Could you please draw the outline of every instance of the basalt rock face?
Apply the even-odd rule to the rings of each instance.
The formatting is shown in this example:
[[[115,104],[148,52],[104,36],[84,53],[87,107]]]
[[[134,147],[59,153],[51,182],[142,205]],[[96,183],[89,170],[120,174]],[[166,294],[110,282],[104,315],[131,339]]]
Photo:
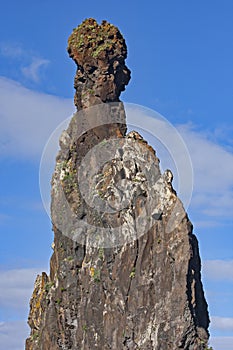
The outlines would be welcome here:
[[[68,52],[71,58],[75,61],[78,66],[74,85],[76,92],[74,101],[78,109],[84,108],[104,102],[110,102],[119,101],[120,94],[128,83],[130,78],[130,70],[125,66],[125,61],[127,54],[127,48],[124,39],[118,29],[104,20],[100,26],[94,19],[88,19],[75,29],[68,40]]]
[[[163,350],[170,349],[203,350],[207,347],[209,318],[201,281],[200,271],[201,267],[197,240],[192,231],[192,225],[172,186],[172,173],[168,170],[161,174],[156,153],[137,132],[126,133],[125,108],[119,100],[120,93],[129,80],[130,74],[125,64],[126,46],[122,36],[117,28],[104,21],[100,26],[92,18],[83,22],[69,37],[68,52],[78,65],[75,81],[75,101],[78,111],[72,119],[68,128],[60,137],[60,148],[52,181],[51,210],[54,234],[53,253],[50,263],[50,275],[43,274],[37,277],[30,304],[29,325],[32,331],[26,342],[26,350],[70,350],[117,349]]]

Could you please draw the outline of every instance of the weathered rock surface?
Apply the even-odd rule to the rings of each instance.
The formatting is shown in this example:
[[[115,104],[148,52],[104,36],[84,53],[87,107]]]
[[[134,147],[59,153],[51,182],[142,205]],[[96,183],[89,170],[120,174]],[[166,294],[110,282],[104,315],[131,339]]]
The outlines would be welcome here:
[[[50,264],[50,276],[43,274],[37,277],[30,305],[29,324],[32,332],[26,343],[26,350],[113,349],[165,350],[170,349],[203,350],[207,347],[209,318],[201,281],[198,242],[192,231],[192,225],[172,186],[172,175],[170,171],[161,174],[155,152],[137,132],[132,132],[127,135],[124,108],[119,101],[120,93],[129,80],[130,74],[125,64],[126,46],[122,36],[117,28],[105,22],[100,26],[92,18],[83,22],[69,37],[68,52],[78,65],[75,81],[75,104],[81,112],[74,115],[67,130],[60,137],[60,148],[52,181],[51,208],[54,236],[54,251]]]
[[[68,40],[68,53],[74,60],[78,66],[74,86],[76,90],[75,99],[75,104],[78,109],[87,107],[104,102],[108,102],[119,101],[120,94],[128,83],[130,78],[130,71],[125,65],[125,61],[127,54],[127,49],[125,41],[120,32],[116,27],[104,21],[99,26],[94,19],[87,19],[79,26],[74,30]]]

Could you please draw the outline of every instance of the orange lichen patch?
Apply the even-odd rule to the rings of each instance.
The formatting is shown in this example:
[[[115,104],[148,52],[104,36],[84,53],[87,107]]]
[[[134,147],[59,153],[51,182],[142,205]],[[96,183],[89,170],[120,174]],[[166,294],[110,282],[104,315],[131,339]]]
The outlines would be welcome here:
[[[94,277],[95,273],[95,268],[94,267],[90,267],[90,273],[91,277]]]
[[[41,304],[41,300],[43,299],[45,292],[45,286],[48,281],[48,279],[47,275],[43,272],[41,277],[40,280],[40,285],[38,291],[36,295],[36,302],[35,306],[36,308],[40,308]]]
[[[118,138],[122,138],[123,137],[121,132],[118,128],[116,131],[116,135]]]
[[[39,299],[36,304],[35,307],[38,308],[40,307],[40,299]]]
[[[39,274],[37,277],[35,282],[33,294],[31,299],[30,306],[29,324],[33,324],[34,326],[37,330],[40,328],[40,324],[41,316],[43,312],[42,308],[43,300],[45,299],[46,295],[46,284],[48,283],[49,279],[45,272],[43,272],[41,276]],[[33,336],[33,334],[30,335]]]

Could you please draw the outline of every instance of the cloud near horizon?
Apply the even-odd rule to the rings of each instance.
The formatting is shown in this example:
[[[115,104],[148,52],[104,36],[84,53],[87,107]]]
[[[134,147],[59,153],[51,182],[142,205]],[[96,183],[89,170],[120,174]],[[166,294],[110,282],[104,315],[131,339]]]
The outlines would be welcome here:
[[[38,274],[45,269],[37,267],[39,268],[27,269],[15,269],[4,271],[0,271],[0,306],[3,311],[2,314],[2,318],[0,321],[0,349],[22,350],[26,339],[29,334],[29,328],[27,324],[29,301],[32,294],[34,282],[37,275]],[[216,316],[211,316],[211,334],[217,331],[229,332],[233,332],[233,318],[229,318]],[[211,346],[213,346],[215,350],[230,350],[232,345],[233,337],[223,336],[211,337],[210,342]],[[4,308],[10,309],[10,313],[4,315]],[[17,314],[19,320],[15,320]]]
[[[188,125],[177,126],[189,150],[193,165],[194,173],[194,188],[191,206],[193,210],[198,210],[198,212],[203,214],[203,217],[208,217],[212,220],[209,222],[210,226],[226,223],[224,220],[228,219],[232,220],[233,214],[233,154],[226,148],[212,141],[208,134],[201,131],[196,130],[193,125],[187,124]],[[199,223],[203,226],[205,226],[205,221]]]
[[[25,347],[25,341],[29,334],[29,328],[27,324],[26,320],[21,320],[17,321],[5,322],[0,322],[0,349],[19,350],[23,350]]]
[[[50,135],[59,124],[70,116],[74,112],[74,108],[72,100],[33,91],[12,80],[0,76],[0,112],[1,126],[0,135],[1,139],[0,146],[0,152],[1,156],[14,157],[39,160],[43,149]],[[213,142],[207,133],[195,129],[194,125],[187,124],[185,125],[178,125],[176,128],[182,137],[189,151],[193,166],[194,174],[194,190],[191,205],[193,210],[202,215],[202,220],[199,224],[203,226],[220,225],[225,225],[227,219],[232,219],[233,209],[233,154],[222,146]],[[171,151],[168,149],[166,154],[160,148],[161,154],[158,152],[162,164],[165,168],[169,167],[174,171],[175,183],[179,175],[180,170],[185,173],[185,164],[181,165],[181,169],[175,169]],[[137,105],[133,105],[136,120],[139,109]],[[221,158],[221,166],[216,162]],[[150,129],[150,125],[145,125],[145,128]]]
[[[212,337],[210,341],[210,344],[213,348],[213,350],[232,350],[233,338],[233,337],[228,336],[230,337]]]
[[[25,345],[25,341],[29,334],[30,329],[29,328],[26,320],[18,320],[20,321],[0,322],[0,349],[23,350]],[[232,350],[233,337],[221,336],[217,337],[210,337],[210,344],[214,350]]]
[[[203,273],[207,279],[214,281],[224,281],[233,282],[233,260],[205,260],[207,261],[203,261]]]
[[[30,159],[40,159],[43,149],[50,135],[58,124],[59,124],[73,113],[73,108],[71,100],[33,91],[12,80],[0,76],[0,118],[1,122],[0,137],[0,155],[8,157]]]
[[[0,270],[0,305],[2,317],[6,319],[14,320],[16,318],[22,318],[26,318],[29,305],[29,301],[32,293],[35,280],[37,275],[46,270],[41,268],[25,268],[23,269]]]
[[[233,332],[233,318],[222,317],[216,316],[212,316],[211,319],[211,328],[215,330],[218,330],[229,331]]]

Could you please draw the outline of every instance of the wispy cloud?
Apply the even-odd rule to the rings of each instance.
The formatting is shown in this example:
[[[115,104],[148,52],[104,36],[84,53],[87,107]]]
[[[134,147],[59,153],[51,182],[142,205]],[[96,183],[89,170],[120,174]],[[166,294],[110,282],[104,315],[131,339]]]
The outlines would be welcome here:
[[[222,317],[216,316],[212,316],[211,319],[211,328],[215,330],[218,330],[229,331],[233,332],[233,318]]]
[[[226,281],[233,282],[233,260],[207,260],[203,262],[203,273],[207,279],[215,281]]]
[[[21,71],[23,77],[30,81],[35,83],[39,83],[43,75],[43,72],[50,62],[49,60],[41,57],[35,53],[30,50],[27,50],[23,48],[18,44],[0,43],[0,56],[8,58],[8,65],[12,61],[16,62],[19,67],[18,71]]]
[[[215,189],[216,185],[220,180],[225,179],[221,183],[221,187],[224,189],[228,189],[233,183],[232,170],[233,172],[233,154],[226,150],[223,146],[213,142],[210,136],[210,132],[207,133],[194,128],[196,127],[192,124],[178,126],[178,130],[179,130],[182,136],[185,141],[190,153],[192,160],[195,172],[198,176],[195,177],[195,187],[198,187],[199,191],[205,190],[211,193]],[[221,166],[218,164],[221,160]]]
[[[50,61],[45,59],[37,58],[33,58],[32,64],[31,62],[30,65],[21,68],[23,75],[29,79],[37,83],[40,81],[40,72],[42,68],[47,66],[48,65]]]
[[[186,143],[192,160],[194,172],[194,187],[193,196],[191,204],[193,209],[198,211],[204,217],[208,216],[214,218],[209,221],[217,223],[223,222],[227,217],[232,219],[233,215],[233,153],[231,153],[227,147],[213,142],[209,131],[208,133],[195,129],[193,125],[188,124],[177,127]]]
[[[0,224],[3,223],[7,222],[12,219],[11,213],[12,209],[17,207],[18,212],[23,212],[28,214],[25,215],[30,215],[30,213],[43,212],[44,208],[40,200],[36,198],[31,199],[26,197],[25,195],[20,196],[18,195],[5,195],[7,196],[2,195],[0,198],[0,207],[4,208],[5,212],[4,214],[4,211],[0,212]]]
[[[0,115],[1,121],[0,140],[0,154],[14,155],[28,157],[33,157],[41,155],[42,150],[50,135],[53,131],[60,123],[71,115],[74,109],[72,100],[64,99],[46,94],[34,92],[11,80],[4,78],[0,78]],[[233,214],[233,154],[221,144],[215,144],[209,133],[195,129],[193,125],[188,124],[176,127],[184,140],[189,151],[193,166],[194,172],[194,189],[191,204],[191,209],[198,214],[201,218],[199,225],[207,227],[227,224],[226,219],[232,220]],[[187,170],[182,162],[182,153],[179,157],[180,170],[176,168],[169,149],[164,154],[164,150],[149,140],[156,149],[161,158],[165,168],[170,168],[174,171],[175,185],[180,171],[185,175]],[[41,68],[47,62],[42,60],[26,71],[37,79],[37,70]],[[137,121],[137,107],[133,108],[133,120]],[[172,136],[164,129],[164,138],[171,140]],[[144,125],[149,131],[154,128],[150,125]],[[185,183],[185,176],[182,185],[184,189],[189,185]],[[141,121],[141,115],[138,116]]]
[[[44,270],[40,268],[32,268],[30,269],[20,269],[6,270],[0,271],[0,307],[2,311],[2,314],[7,313],[6,316],[10,318],[15,316],[16,314],[22,317],[26,316],[25,312],[28,310],[29,302],[32,292],[35,279],[38,273]]]
[[[43,149],[50,135],[57,126],[60,123],[71,115],[73,111],[73,104],[72,100],[61,98],[46,94],[35,92],[24,87],[18,83],[12,80],[0,77],[0,117],[1,121],[0,138],[0,154],[3,156],[18,156],[30,158],[40,157]]]
[[[29,328],[27,325],[27,321],[30,297],[32,296],[33,287],[37,274],[41,273],[41,271],[46,271],[45,269],[37,267],[39,268],[32,268],[5,270],[0,271],[0,307],[1,311],[0,330],[0,349],[20,350],[24,349],[25,341],[29,333]],[[15,321],[16,319],[20,319],[20,321]]]
[[[196,220],[195,223],[195,227],[200,228],[213,228],[222,226],[226,226],[226,223],[220,222],[216,220]]]
[[[0,349],[21,350],[25,349],[25,341],[29,334],[29,328],[27,324],[26,320],[22,321],[2,322],[0,322]]]
[[[20,58],[26,55],[25,50],[23,50],[21,46],[19,44],[15,44],[3,43],[1,41],[0,46],[0,55],[9,58]]]
[[[231,337],[211,337],[210,341],[210,345],[212,346],[214,350],[232,350],[233,339],[232,335]]]
[[[233,216],[233,157],[232,148],[229,147],[230,141],[230,133],[225,134],[229,139],[224,142],[216,137],[215,131],[205,130],[198,128],[194,124],[189,123],[182,125],[177,125],[176,128],[184,141],[189,153],[192,162],[194,177],[194,184],[191,203],[191,211],[202,218],[198,225],[207,227],[228,224],[226,220],[232,220]],[[190,183],[187,179],[190,175],[190,171],[186,168],[187,162],[182,162],[184,155],[179,150],[174,138],[172,143],[173,134],[164,128],[161,128],[161,120],[152,121],[143,117],[141,110],[139,106],[134,105],[132,119],[136,121],[138,118],[143,121],[144,128],[156,137],[148,140],[154,146],[164,168],[170,168],[174,174],[174,186],[183,202],[182,194],[179,191],[179,179],[182,173],[182,185],[185,190],[190,191],[187,187]],[[174,149],[176,149],[176,159],[174,159]],[[171,144],[173,147],[166,147]],[[150,111],[146,111],[150,116]],[[153,117],[155,113],[151,113]]]

